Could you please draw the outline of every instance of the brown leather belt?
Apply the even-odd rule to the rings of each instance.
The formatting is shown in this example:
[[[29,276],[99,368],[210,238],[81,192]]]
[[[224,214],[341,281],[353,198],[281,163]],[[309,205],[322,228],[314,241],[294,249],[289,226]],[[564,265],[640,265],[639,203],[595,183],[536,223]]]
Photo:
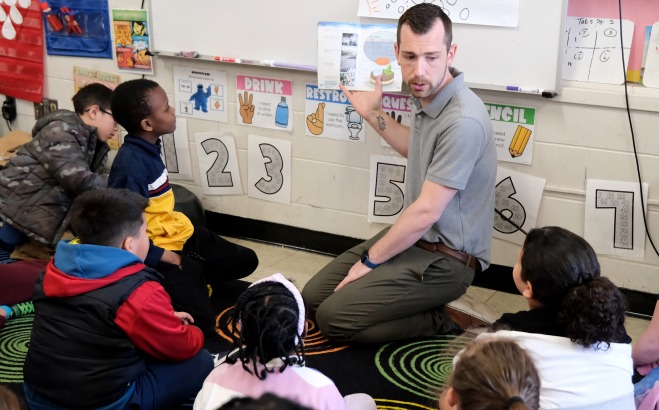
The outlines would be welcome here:
[[[418,247],[431,252],[439,252],[449,256],[474,269],[479,273],[481,269],[480,263],[477,258],[471,255],[464,252],[453,249],[440,242],[433,243],[423,240],[419,240],[415,245]]]

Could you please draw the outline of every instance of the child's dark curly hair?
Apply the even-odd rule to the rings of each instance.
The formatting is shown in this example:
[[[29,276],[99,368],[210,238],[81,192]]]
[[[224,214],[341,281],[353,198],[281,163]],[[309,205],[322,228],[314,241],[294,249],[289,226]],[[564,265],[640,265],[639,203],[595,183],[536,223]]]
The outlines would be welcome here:
[[[240,297],[237,302],[232,315],[232,322],[236,328],[232,336],[232,350],[237,349],[238,353],[237,358],[233,355],[227,356],[227,363],[234,364],[239,359],[242,363],[244,369],[262,380],[266,378],[268,372],[272,373],[275,369],[268,369],[265,365],[260,371],[258,364],[264,365],[275,358],[280,358],[284,364],[280,369],[282,373],[287,366],[304,362],[304,347],[302,341],[302,335],[298,334],[298,325],[299,311],[297,303],[292,293],[283,284],[271,282],[262,282],[248,288]]]
[[[600,276],[600,266],[595,252],[588,242],[581,237],[561,227],[548,226],[531,230],[526,237],[522,250],[520,279],[531,282],[534,300],[538,302],[545,308],[558,312],[558,320],[571,340],[586,347],[593,345],[597,348],[600,343],[609,344],[615,342],[622,342],[627,338],[624,326],[625,300],[616,286],[609,280]]]
[[[593,346],[598,349],[602,343],[608,348],[611,343],[621,343],[626,342],[627,336],[624,325],[625,318],[626,302],[620,290],[607,277],[598,277],[571,289],[563,302],[563,309],[559,312],[558,320],[564,327],[567,335],[571,340],[586,347]]]

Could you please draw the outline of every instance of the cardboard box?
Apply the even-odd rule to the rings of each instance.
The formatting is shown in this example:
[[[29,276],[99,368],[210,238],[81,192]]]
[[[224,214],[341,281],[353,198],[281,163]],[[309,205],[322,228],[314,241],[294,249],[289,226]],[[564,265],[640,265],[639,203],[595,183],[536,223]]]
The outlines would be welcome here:
[[[12,158],[19,147],[32,139],[31,133],[26,132],[18,130],[15,130],[1,137],[0,138],[0,166],[4,166],[10,158]]]

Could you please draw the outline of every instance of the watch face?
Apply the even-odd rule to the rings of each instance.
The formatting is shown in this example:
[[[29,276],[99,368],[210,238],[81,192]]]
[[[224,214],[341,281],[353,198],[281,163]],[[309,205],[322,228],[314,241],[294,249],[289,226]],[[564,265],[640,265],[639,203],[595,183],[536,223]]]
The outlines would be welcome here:
[[[366,261],[368,258],[368,249],[366,250],[364,250],[361,255],[361,261],[362,263]]]

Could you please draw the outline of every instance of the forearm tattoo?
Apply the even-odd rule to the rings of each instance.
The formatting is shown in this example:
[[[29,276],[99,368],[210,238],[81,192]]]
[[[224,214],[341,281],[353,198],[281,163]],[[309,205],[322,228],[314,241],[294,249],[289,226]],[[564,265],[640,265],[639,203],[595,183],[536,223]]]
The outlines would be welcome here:
[[[386,129],[386,125],[385,120],[382,115],[378,115],[376,118],[377,120],[377,124],[380,131],[384,131]]]

